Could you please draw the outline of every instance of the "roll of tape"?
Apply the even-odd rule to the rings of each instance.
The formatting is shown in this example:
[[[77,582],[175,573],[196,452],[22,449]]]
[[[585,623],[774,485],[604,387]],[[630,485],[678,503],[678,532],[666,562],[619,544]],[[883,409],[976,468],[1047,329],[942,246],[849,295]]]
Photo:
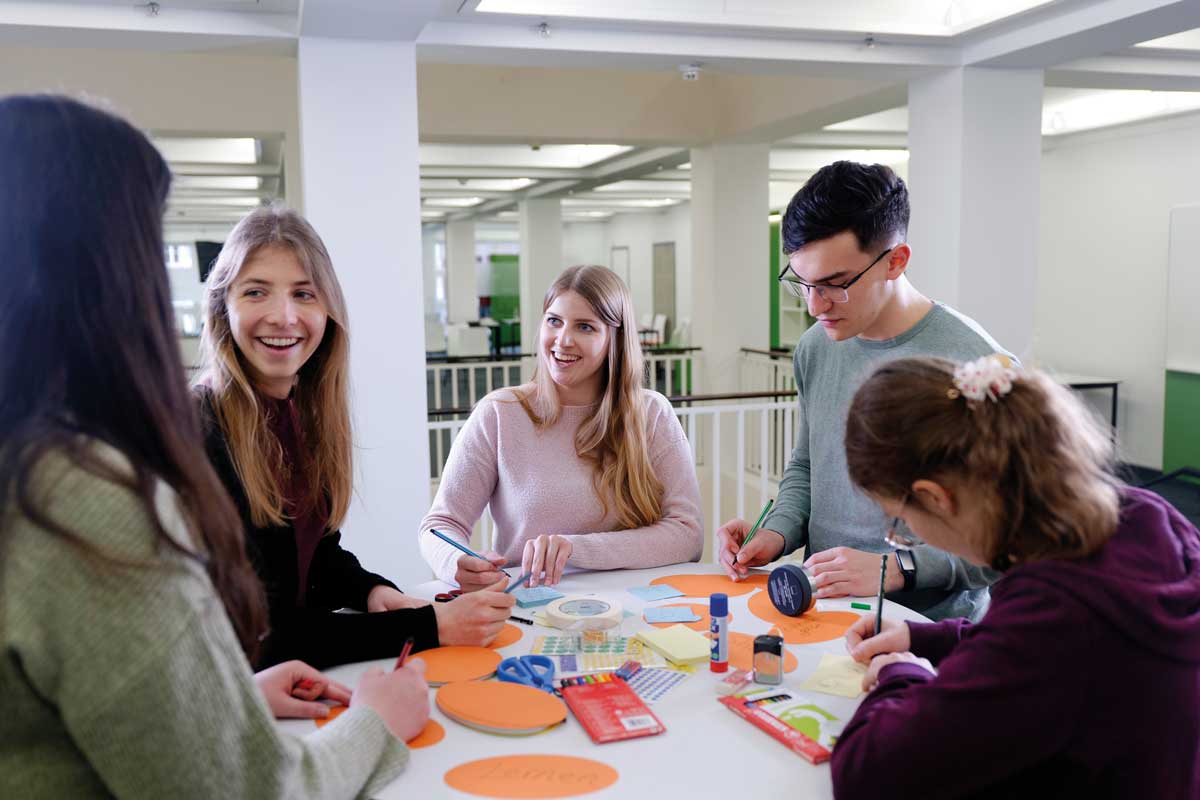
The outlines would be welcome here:
[[[602,630],[617,626],[623,620],[623,610],[619,603],[594,597],[578,596],[569,596],[550,602],[545,611],[548,622],[554,627],[566,630]]]
[[[815,596],[808,576],[801,567],[794,565],[785,565],[772,570],[768,580],[768,592],[770,600],[777,610],[788,616],[798,616],[811,608],[815,603]]]

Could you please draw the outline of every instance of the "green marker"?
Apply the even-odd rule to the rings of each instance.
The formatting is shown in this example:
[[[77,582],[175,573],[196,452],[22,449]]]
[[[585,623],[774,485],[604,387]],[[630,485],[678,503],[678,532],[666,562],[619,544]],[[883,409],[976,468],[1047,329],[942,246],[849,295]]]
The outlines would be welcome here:
[[[756,522],[747,537],[743,542],[741,546],[743,548],[751,542],[773,504],[773,498],[768,500]]]
[[[851,602],[851,608],[854,609],[867,610],[871,610],[871,606],[869,604],[860,602]]]

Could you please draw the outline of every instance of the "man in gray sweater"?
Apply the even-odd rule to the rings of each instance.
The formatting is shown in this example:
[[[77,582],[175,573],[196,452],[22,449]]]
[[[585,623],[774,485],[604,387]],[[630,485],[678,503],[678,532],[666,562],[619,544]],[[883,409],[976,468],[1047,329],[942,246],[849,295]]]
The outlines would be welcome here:
[[[803,335],[792,357],[800,410],[796,446],[780,485],[774,508],[750,544],[740,548],[751,527],[744,519],[729,520],[718,531],[720,564],[734,580],[745,577],[749,567],[762,565],[807,545],[806,567],[813,573],[817,598],[874,595],[879,588],[880,554],[891,551],[884,539],[889,523],[877,505],[850,484],[844,450],[845,416],[856,389],[879,362],[913,356],[936,356],[963,361],[1004,350],[975,321],[922,295],[905,276],[912,250],[905,241],[909,216],[908,188],[890,168],[842,161],[822,168],[793,197],[782,219],[783,248],[789,263],[778,278],[785,288],[805,300],[817,323]],[[888,597],[936,620],[951,617],[980,618],[988,605],[988,587],[999,574],[925,545],[890,558],[886,585]]]

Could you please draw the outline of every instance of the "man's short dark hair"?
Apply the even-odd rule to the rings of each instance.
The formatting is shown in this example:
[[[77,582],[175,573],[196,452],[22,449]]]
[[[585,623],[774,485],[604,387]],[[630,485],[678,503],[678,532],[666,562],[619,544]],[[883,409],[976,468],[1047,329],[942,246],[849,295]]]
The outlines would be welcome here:
[[[782,219],[782,236],[783,252],[789,256],[808,243],[829,238],[848,230],[854,234],[860,250],[868,253],[881,246],[894,235],[906,237],[910,211],[906,185],[891,168],[880,164],[868,165],[846,161],[839,161],[822,168],[812,176],[790,201]]]

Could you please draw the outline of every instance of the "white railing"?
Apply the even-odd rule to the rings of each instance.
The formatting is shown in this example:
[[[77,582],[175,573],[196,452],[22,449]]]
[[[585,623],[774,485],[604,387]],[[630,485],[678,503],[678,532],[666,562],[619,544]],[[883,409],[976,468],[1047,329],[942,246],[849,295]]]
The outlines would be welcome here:
[[[427,405],[429,409],[456,408],[470,408],[484,396],[497,388],[522,384],[531,377],[534,361],[532,356],[524,356],[519,359],[493,361],[443,362],[426,362],[427,386]]]
[[[791,399],[714,405],[696,403],[676,407],[675,412],[689,441],[700,487],[707,528],[712,534],[715,543],[715,530],[729,517],[755,518],[768,497],[774,496],[791,448],[783,456],[778,467],[771,463],[777,459],[771,442],[793,440],[797,420],[797,404]],[[465,423],[465,419],[429,422],[428,429],[435,439],[447,438],[447,449]],[[491,547],[494,528],[491,518],[486,513],[475,530],[481,547]],[[431,485],[431,500],[440,479],[442,460]],[[764,469],[763,454],[767,454],[768,463]],[[706,558],[713,551],[706,547]]]
[[[795,383],[791,355],[772,355],[757,351],[742,350],[739,354],[738,367],[738,392],[746,392],[795,391]]]
[[[693,394],[693,387],[699,386],[699,372],[701,351],[698,347],[662,353],[653,351],[644,351],[644,385],[669,397]]]

